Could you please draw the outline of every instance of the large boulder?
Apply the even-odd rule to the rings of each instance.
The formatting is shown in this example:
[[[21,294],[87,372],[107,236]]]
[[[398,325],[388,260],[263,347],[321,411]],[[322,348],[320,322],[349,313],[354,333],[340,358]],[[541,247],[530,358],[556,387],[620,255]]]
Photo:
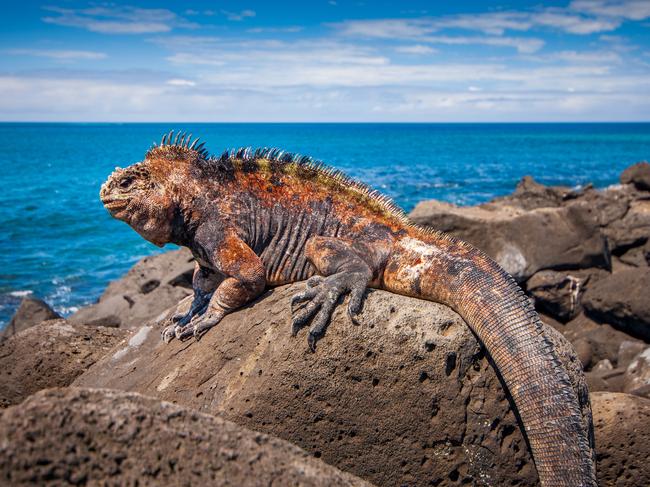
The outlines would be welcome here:
[[[638,199],[630,202],[629,208],[623,217],[614,221],[602,230],[608,239],[610,250],[617,255],[628,252],[630,248],[643,246],[650,239],[650,199]]]
[[[566,322],[578,315],[582,311],[581,300],[581,296],[584,290],[585,279],[574,276],[569,273],[548,270],[544,270],[536,273],[526,282],[526,290],[529,295],[533,297],[535,303],[535,307],[561,321]]]
[[[597,455],[597,470],[598,482],[600,486],[633,487],[650,485],[650,429],[650,400],[629,394],[597,392],[591,394],[595,431],[595,439]]]
[[[22,331],[0,342],[0,407],[6,407],[20,402],[32,393],[45,388],[66,386],[86,370],[124,337],[128,335],[128,331],[101,327],[90,327],[83,325],[74,325],[61,320],[46,321]]]
[[[44,301],[35,297],[30,296],[23,298],[19,307],[4,330],[0,331],[0,339],[8,337],[37,324],[41,323],[42,321],[61,318],[61,316],[57,313]]]
[[[623,391],[629,393],[645,397],[650,399],[650,346],[637,355],[630,363],[627,368],[624,377]]]
[[[67,319],[72,323],[79,324],[132,328],[157,317],[162,312],[191,293],[191,284],[194,265],[193,257],[186,248],[153,256],[143,258],[123,277],[111,283],[96,304],[82,308]]]
[[[596,222],[582,206],[575,205],[564,207],[544,207],[528,211],[514,206],[491,204],[474,207],[463,207],[436,201],[426,201],[418,204],[409,216],[416,223],[428,225],[466,240],[483,250],[519,281],[525,280],[539,270],[596,267],[608,267],[609,255],[605,241]]]
[[[365,482],[325,464],[285,441],[248,430],[228,421],[137,394],[104,390],[72,389],[47,389],[27,399],[23,404],[0,412],[0,482],[4,485],[170,485],[255,486],[283,485],[320,487],[333,486],[369,486]]]
[[[299,284],[271,290],[260,300],[227,317],[199,341],[162,343],[159,336],[163,322],[142,327],[142,339],[136,344],[121,343],[74,382],[76,386],[113,388],[139,392],[229,419],[239,424],[287,439],[333,465],[381,485],[507,485],[536,486],[537,475],[519,425],[511,409],[507,394],[477,341],[460,317],[444,305],[370,290],[357,327],[350,322],[343,307],[339,307],[325,336],[320,340],[315,354],[308,350],[305,330],[294,339],[290,333],[290,297],[304,286]],[[547,329],[576,383],[581,379],[581,366],[567,342],[552,329]]]
[[[635,164],[625,169],[621,175],[620,180],[622,184],[633,184],[636,188],[641,190],[650,191],[650,163],[643,161]]]
[[[584,294],[582,301],[587,314],[599,321],[610,323],[626,333],[646,341],[650,341],[650,267],[633,268],[614,273],[608,277],[597,282],[589,287]]]

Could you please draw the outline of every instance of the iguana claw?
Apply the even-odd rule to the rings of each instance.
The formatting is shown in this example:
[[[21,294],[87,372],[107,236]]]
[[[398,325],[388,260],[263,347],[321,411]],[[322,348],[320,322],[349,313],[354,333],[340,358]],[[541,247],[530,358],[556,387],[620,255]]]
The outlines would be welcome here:
[[[292,335],[294,336],[311,320],[308,338],[308,345],[311,350],[315,352],[317,340],[324,334],[336,306],[341,297],[348,293],[351,295],[348,307],[348,314],[355,325],[356,323],[355,317],[360,310],[362,299],[366,288],[367,278],[363,274],[351,272],[342,272],[324,278],[320,276],[314,276],[307,281],[307,289],[293,296],[291,301],[292,309],[296,304],[307,303],[294,312],[292,318]]]

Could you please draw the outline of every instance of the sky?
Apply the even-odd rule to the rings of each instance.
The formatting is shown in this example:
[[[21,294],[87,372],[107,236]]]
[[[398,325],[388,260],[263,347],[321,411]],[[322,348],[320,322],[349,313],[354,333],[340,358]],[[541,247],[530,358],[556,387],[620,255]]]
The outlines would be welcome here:
[[[295,2],[249,0],[92,2],[72,0],[19,1],[5,3],[0,21],[0,121],[159,122],[435,122],[650,121],[650,0],[488,1],[400,1],[314,0]]]

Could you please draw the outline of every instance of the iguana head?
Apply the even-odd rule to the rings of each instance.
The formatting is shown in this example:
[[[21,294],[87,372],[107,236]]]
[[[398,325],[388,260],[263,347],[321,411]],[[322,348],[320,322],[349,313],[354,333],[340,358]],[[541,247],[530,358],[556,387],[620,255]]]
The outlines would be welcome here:
[[[205,157],[205,152],[199,147],[190,146],[190,139],[178,136],[172,141],[173,133],[163,137],[163,142],[147,152],[145,159],[124,169],[117,167],[101,187],[100,199],[112,216],[127,223],[144,238],[161,247],[172,240],[173,232],[180,230],[172,227],[179,224],[178,217],[181,202],[182,188],[186,193],[191,185],[188,181],[191,165],[199,158]]]

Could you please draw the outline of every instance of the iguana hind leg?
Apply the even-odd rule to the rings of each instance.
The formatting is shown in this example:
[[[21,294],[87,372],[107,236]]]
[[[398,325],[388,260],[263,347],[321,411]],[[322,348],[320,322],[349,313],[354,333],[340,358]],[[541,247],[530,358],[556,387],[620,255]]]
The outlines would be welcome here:
[[[350,299],[348,305],[348,313],[352,320],[360,312],[364,293],[372,277],[373,272],[368,264],[360,255],[353,242],[327,237],[313,237],[306,242],[306,255],[322,276],[314,276],[308,280],[306,290],[295,295],[292,299],[292,307],[297,304],[304,303],[301,308],[292,313],[292,334],[294,335],[311,320],[311,324],[308,337],[308,344],[311,350],[315,351],[316,341],[323,335],[338,302],[346,294],[350,294]]]

